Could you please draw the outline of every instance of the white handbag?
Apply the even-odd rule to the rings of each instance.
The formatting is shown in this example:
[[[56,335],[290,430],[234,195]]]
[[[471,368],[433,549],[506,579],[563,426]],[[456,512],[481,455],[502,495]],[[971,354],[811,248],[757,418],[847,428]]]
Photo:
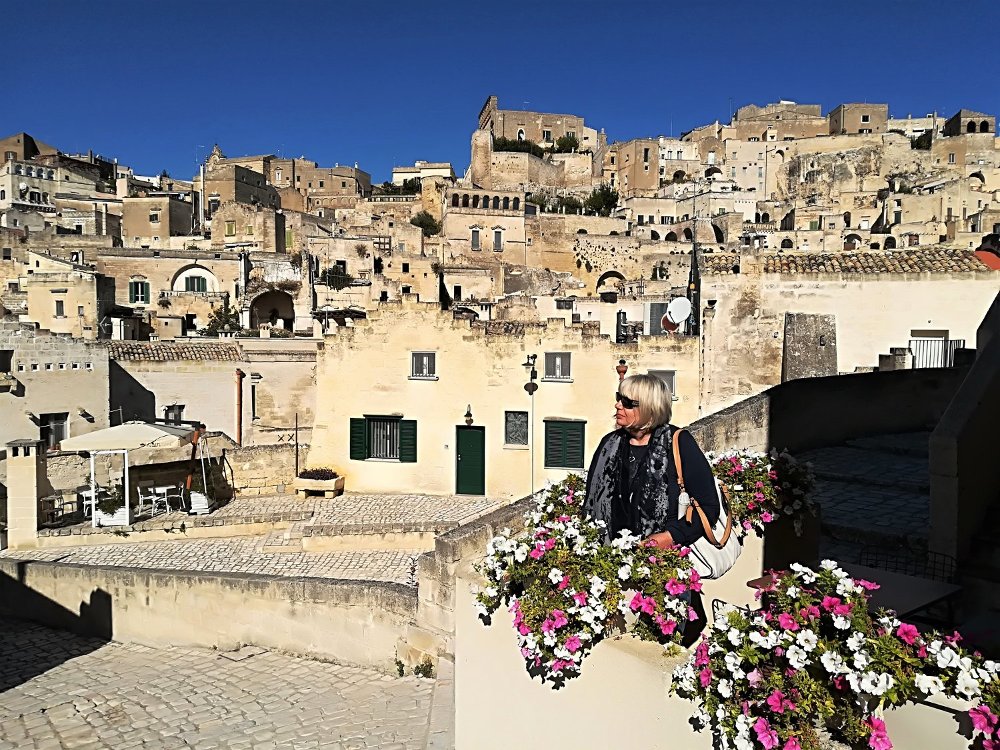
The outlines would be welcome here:
[[[680,492],[678,504],[678,519],[685,519],[690,525],[696,512],[706,534],[690,545],[690,558],[694,568],[703,579],[719,579],[734,566],[742,551],[742,542],[738,535],[733,532],[727,492],[719,480],[715,477],[715,486],[718,497],[720,512],[714,527],[709,521],[704,511],[696,499],[690,497],[685,488],[678,438],[682,430],[675,430],[672,439],[673,455]]]

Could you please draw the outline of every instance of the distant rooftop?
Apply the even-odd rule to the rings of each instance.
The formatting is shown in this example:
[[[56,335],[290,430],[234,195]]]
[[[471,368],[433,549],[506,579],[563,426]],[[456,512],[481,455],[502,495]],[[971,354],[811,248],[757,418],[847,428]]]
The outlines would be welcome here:
[[[119,361],[169,361],[192,360],[229,361],[242,361],[243,357],[237,344],[209,340],[205,342],[157,342],[111,341],[107,342],[110,358]]]
[[[887,252],[856,253],[850,252],[832,254],[824,253],[791,253],[760,255],[763,273],[793,274],[804,273],[884,274],[895,273],[943,273],[980,272],[992,270],[970,250],[941,249],[929,250],[918,247]],[[734,254],[712,253],[703,255],[704,271],[710,274],[730,274],[740,262],[740,256]]]

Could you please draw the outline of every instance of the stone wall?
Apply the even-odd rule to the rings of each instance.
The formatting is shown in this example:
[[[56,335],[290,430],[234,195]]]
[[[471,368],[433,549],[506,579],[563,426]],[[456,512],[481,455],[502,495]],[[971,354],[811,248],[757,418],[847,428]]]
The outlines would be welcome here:
[[[284,443],[275,445],[246,446],[225,451],[223,455],[230,469],[234,490],[237,495],[269,495],[289,493],[293,492],[292,483],[295,477],[295,444]],[[299,444],[299,463],[300,469],[305,467],[310,447],[306,444]]]
[[[415,621],[416,595],[412,588],[390,583],[279,578],[251,575],[144,570],[0,559],[0,613],[33,620],[50,626],[119,641],[161,646],[169,645],[232,650],[247,644],[390,671],[394,668],[399,636]]]

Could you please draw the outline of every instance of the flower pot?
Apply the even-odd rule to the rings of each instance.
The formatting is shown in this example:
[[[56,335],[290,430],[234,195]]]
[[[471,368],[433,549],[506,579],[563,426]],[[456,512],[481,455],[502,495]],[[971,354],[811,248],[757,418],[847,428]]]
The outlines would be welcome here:
[[[297,495],[304,497],[320,494],[327,498],[338,496],[344,492],[345,484],[345,477],[339,476],[334,479],[323,480],[319,479],[314,479],[296,478],[293,483]]]

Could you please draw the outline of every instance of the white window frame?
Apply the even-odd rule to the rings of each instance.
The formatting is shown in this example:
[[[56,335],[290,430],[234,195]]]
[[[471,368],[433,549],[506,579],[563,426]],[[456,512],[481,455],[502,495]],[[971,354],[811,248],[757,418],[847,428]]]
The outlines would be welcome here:
[[[436,351],[413,351],[410,358],[411,362],[411,372],[409,378],[415,380],[438,380],[436,368]]]
[[[571,352],[546,352],[544,356],[544,372],[543,381],[566,382],[572,382]]]
[[[677,401],[678,397],[676,390],[676,370],[658,369],[648,369],[647,374],[660,379],[665,382],[671,394],[673,401]]]

